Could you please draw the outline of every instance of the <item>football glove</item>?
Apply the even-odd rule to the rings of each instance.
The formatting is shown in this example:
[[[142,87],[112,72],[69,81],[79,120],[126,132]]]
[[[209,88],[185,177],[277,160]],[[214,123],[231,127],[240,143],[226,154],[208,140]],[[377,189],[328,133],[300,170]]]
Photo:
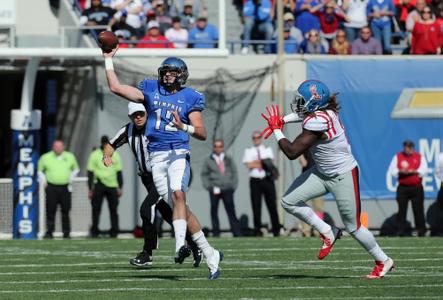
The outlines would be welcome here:
[[[278,130],[276,129],[282,130],[285,123],[283,119],[283,117],[280,113],[278,105],[271,105],[271,107],[267,106],[266,109],[268,113],[269,116],[266,116],[263,112],[261,115],[268,123],[268,127],[267,127],[261,132],[262,136],[266,139],[272,134],[274,130]]]

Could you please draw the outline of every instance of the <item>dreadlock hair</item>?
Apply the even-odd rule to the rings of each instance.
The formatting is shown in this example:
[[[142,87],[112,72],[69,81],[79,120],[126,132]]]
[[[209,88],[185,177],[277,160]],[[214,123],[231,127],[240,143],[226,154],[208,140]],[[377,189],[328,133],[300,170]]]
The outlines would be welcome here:
[[[338,112],[341,108],[337,100],[337,97],[338,93],[334,93],[329,97],[328,101],[328,105],[325,107],[317,111],[322,111],[331,110],[335,112],[335,113],[339,113]],[[315,117],[315,112],[316,114],[315,110],[314,112],[307,113],[308,117],[309,116]]]
[[[322,110],[326,110],[328,109],[334,111],[335,113],[339,113],[338,112],[341,108],[337,100],[337,97],[338,93],[333,93],[329,98],[328,105]]]

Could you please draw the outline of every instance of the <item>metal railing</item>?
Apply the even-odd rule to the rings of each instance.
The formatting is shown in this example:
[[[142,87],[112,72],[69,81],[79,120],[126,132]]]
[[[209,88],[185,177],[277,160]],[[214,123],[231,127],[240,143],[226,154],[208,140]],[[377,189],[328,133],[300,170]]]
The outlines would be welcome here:
[[[7,44],[8,42],[8,47],[14,48],[15,46],[16,35],[15,30],[15,26],[13,25],[0,25],[0,35],[5,35],[6,41]]]
[[[60,47],[79,47],[82,43],[82,39],[85,35],[89,37],[90,47],[95,47],[93,41],[97,40],[97,32],[101,30],[108,30],[108,26],[62,26],[60,29]],[[121,40],[120,43],[131,45],[136,45],[140,44],[149,45],[164,45],[164,48],[176,48],[170,46],[176,43],[183,44],[187,44],[187,48],[195,48],[191,45],[198,44],[203,44],[213,45],[215,46],[206,48],[217,48],[219,41],[217,40],[186,40],[164,41],[131,40]],[[270,45],[276,47],[277,40],[242,40],[227,40],[226,45],[230,53],[234,54],[239,52],[243,45],[247,44],[253,47]],[[392,48],[399,52],[406,48],[406,46],[393,44]],[[393,34],[393,37],[403,38],[405,37],[405,33],[400,32]],[[297,44],[297,41],[285,41],[285,45],[290,44]],[[159,47],[151,47],[155,49]]]

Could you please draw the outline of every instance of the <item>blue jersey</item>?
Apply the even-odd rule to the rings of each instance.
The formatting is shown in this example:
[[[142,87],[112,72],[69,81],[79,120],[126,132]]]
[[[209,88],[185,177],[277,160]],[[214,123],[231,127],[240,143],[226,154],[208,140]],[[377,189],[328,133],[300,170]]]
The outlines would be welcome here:
[[[191,88],[186,87],[175,93],[169,93],[159,84],[157,80],[151,80],[145,79],[139,83],[139,89],[144,93],[145,105],[148,115],[146,129],[146,135],[149,141],[148,148],[149,151],[162,151],[176,149],[189,149],[189,136],[187,133],[177,129],[173,124],[173,118],[172,111],[177,110],[181,120],[184,124],[190,124],[189,118],[189,114],[194,111],[203,111],[205,107],[205,99],[204,95]]]

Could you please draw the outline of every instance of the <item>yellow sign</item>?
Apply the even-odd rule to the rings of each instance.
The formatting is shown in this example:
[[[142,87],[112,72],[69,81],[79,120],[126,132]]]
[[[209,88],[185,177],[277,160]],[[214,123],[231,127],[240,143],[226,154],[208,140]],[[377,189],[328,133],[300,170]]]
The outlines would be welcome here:
[[[443,88],[406,88],[403,89],[391,114],[391,117],[395,119],[401,119],[406,118],[411,119],[426,118],[424,119],[434,118],[443,119]]]
[[[432,91],[427,92],[421,91],[416,91],[409,105],[410,108],[435,108],[439,107],[439,108],[443,107],[443,91]]]

